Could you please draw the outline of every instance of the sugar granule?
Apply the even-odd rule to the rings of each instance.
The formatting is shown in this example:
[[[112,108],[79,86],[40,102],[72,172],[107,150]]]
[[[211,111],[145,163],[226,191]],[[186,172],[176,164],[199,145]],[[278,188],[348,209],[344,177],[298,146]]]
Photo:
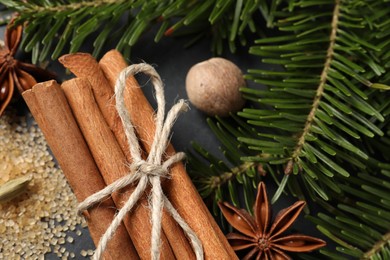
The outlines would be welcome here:
[[[69,238],[65,231],[73,229],[77,225],[85,225],[84,219],[76,214],[77,201],[62,172],[55,164],[42,133],[36,125],[28,126],[25,117],[19,117],[11,112],[7,112],[0,119],[0,185],[14,178],[31,174],[32,178],[24,194],[8,202],[0,203],[0,259],[41,259],[44,254],[53,250],[60,254],[69,255],[63,248],[59,249],[58,245],[67,242],[73,243],[73,238]],[[70,252],[70,257],[74,256],[74,252]]]

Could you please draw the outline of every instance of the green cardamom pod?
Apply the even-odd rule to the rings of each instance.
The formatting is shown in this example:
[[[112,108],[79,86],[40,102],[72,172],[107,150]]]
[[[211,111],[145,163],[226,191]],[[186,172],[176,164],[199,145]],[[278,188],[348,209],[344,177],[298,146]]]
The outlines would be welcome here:
[[[8,201],[18,196],[23,193],[26,189],[27,186],[31,180],[31,176],[24,176],[9,181],[1,185],[0,186],[0,203]]]

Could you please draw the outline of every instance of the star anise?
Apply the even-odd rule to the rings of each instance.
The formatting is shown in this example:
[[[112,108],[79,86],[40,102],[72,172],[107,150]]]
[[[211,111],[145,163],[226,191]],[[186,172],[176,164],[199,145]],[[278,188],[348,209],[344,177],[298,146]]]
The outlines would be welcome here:
[[[22,37],[23,25],[15,26],[13,24],[14,20],[12,20],[6,29],[5,34],[4,46],[0,48],[0,117],[10,102],[14,92],[15,86],[19,91],[20,93],[34,86],[38,81],[34,78],[45,79],[49,79],[54,77],[53,74],[32,64],[25,63],[18,60],[14,57],[19,46]]]
[[[258,187],[258,191],[254,208],[254,218],[246,210],[237,208],[225,202],[218,204],[226,220],[240,233],[231,233],[227,235],[227,239],[235,251],[240,251],[244,252],[244,259],[292,259],[283,251],[296,252],[308,252],[323,247],[326,243],[322,240],[314,237],[298,234],[282,235],[293,223],[297,218],[305,205],[305,201],[299,201],[287,208],[280,211],[271,226],[271,208],[267,196],[265,185],[262,181]]]

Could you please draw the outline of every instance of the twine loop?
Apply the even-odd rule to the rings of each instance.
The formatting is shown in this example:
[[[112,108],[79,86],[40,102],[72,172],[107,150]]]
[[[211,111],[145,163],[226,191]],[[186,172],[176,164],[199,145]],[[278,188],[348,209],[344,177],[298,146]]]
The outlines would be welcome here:
[[[162,209],[165,207],[172,217],[181,227],[189,239],[197,259],[205,259],[201,242],[193,231],[181,217],[163,192],[161,186],[160,177],[169,178],[170,176],[168,169],[171,165],[184,159],[185,154],[181,152],[174,154],[162,163],[162,158],[168,144],[171,129],[175,121],[180,113],[187,110],[188,106],[184,100],[179,100],[170,110],[165,119],[165,100],[162,81],[160,77],[153,67],[146,63],[142,63],[129,66],[122,71],[117,80],[115,87],[116,108],[123,124],[133,162],[128,166],[129,170],[128,174],[107,186],[102,190],[90,196],[85,200],[79,204],[78,209],[79,213],[93,206],[112,194],[112,193],[132,184],[137,183],[133,192],[115,217],[107,230],[100,240],[93,257],[95,260],[100,259],[108,243],[121,223],[126,214],[130,211],[142,196],[149,182],[151,186],[150,200],[152,229],[151,242],[151,258],[154,260],[159,259],[161,242],[160,236],[161,232]],[[129,113],[125,106],[123,94],[127,78],[140,72],[149,75],[156,93],[157,107],[157,113],[155,119],[156,129],[150,152],[146,160],[142,160],[140,145],[130,118]]]

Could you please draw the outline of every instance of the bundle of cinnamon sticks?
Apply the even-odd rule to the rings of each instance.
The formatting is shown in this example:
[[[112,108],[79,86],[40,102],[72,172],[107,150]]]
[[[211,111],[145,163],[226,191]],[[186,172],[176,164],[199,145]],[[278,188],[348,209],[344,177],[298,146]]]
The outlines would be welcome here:
[[[60,62],[78,77],[67,81],[60,85],[53,81],[39,83],[30,90],[24,92],[23,96],[33,115],[44,134],[78,200],[81,201],[127,174],[128,170],[127,166],[132,160],[121,120],[115,108],[114,88],[117,77],[127,65],[120,53],[114,50],[109,52],[98,62],[91,55],[83,53],[69,54],[60,58]],[[178,212],[202,242],[205,259],[236,259],[237,257],[198,194],[181,163],[177,163],[171,167],[171,178],[163,182],[163,189],[166,195]],[[128,214],[110,242],[104,255],[104,259],[150,259],[151,235],[151,227],[147,196],[145,195],[133,210]],[[136,80],[132,77],[126,81],[125,102],[143,149],[144,159],[150,151],[155,129],[154,120],[154,111],[144,95]],[[113,193],[110,198],[84,212],[92,238],[96,244],[109,226],[117,210],[121,208],[135,188],[130,186],[121,191]],[[161,251],[160,259],[195,259],[195,255],[186,236],[179,226],[165,210],[162,219]],[[175,149],[170,144],[166,151],[166,156],[174,155]]]

